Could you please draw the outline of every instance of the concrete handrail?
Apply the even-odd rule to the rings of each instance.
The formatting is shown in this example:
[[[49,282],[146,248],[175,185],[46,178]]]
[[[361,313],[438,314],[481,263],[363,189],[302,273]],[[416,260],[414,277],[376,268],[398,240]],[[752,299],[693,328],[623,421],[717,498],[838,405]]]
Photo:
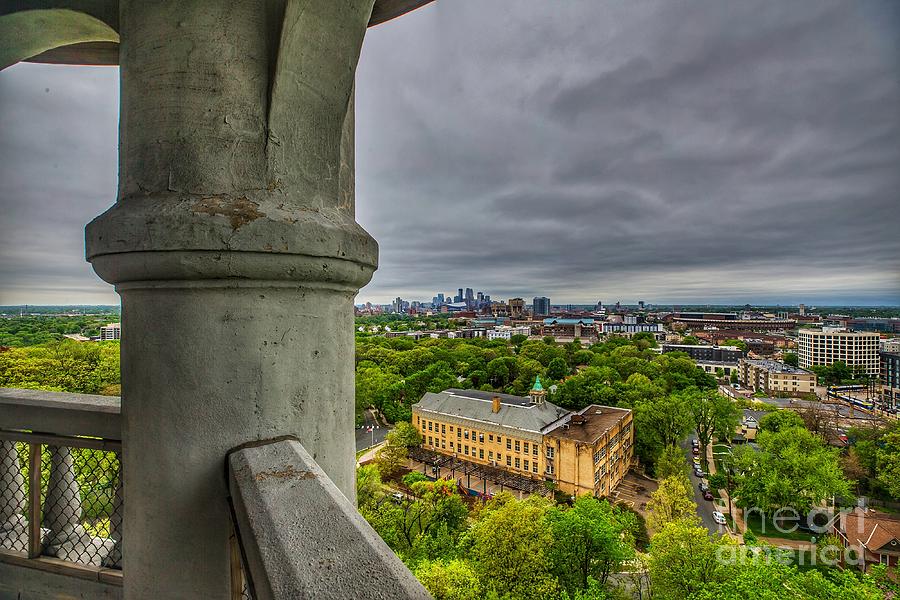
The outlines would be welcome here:
[[[105,396],[8,388],[0,388],[0,430],[26,430],[65,436],[89,436],[111,440],[122,440],[121,401],[118,396]]]
[[[257,600],[314,598],[319,599],[430,599],[426,590],[338,489],[296,439],[279,439],[234,449],[226,459],[235,526],[254,595]]]

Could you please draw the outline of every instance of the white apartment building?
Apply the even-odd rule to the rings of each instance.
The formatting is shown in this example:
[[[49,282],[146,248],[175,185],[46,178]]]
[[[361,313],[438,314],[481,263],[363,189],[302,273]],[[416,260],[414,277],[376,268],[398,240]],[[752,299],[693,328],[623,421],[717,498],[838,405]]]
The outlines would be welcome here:
[[[523,335],[528,336],[532,333],[530,327],[526,326],[520,326],[516,327],[508,326],[500,326],[493,329],[487,329],[487,339],[492,340],[501,339],[508,340],[515,335]]]
[[[852,368],[856,366],[863,367],[868,375],[878,375],[880,368],[878,355],[880,336],[877,332],[851,332],[844,329],[827,327],[820,330],[814,329],[800,329],[798,333],[798,349],[799,367],[806,369],[816,366],[828,366],[840,360]]]
[[[121,327],[120,323],[113,323],[100,327],[100,341],[120,340],[121,336]]]

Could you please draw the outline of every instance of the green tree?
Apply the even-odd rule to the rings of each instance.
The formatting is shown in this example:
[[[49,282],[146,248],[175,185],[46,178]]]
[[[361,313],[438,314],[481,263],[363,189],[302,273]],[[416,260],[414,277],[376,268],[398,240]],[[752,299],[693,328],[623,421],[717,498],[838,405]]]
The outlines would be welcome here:
[[[548,554],[553,544],[553,534],[546,517],[550,506],[546,500],[533,496],[523,501],[509,500],[482,511],[480,518],[470,529],[469,536],[471,545],[470,556],[484,588],[501,596],[525,600],[540,600],[554,596],[556,589],[556,581],[551,572]]]
[[[800,427],[805,427],[803,419],[796,413],[790,410],[779,409],[771,412],[763,416],[759,422],[759,427],[761,431],[778,432],[785,429]]]
[[[397,440],[386,439],[384,445],[376,451],[375,458],[375,462],[382,478],[387,479],[391,478],[405,467],[408,456],[407,446]]]
[[[672,477],[688,477],[688,465],[682,450],[676,445],[664,447],[656,461],[654,471],[655,475],[658,480],[663,480]]]
[[[460,559],[453,559],[448,561],[423,561],[415,568],[415,575],[436,600],[480,600],[485,597],[478,575],[469,563]]]
[[[797,353],[791,352],[785,352],[782,357],[782,361],[786,364],[791,366],[798,367],[799,365],[799,358]]]
[[[403,421],[396,424],[395,428],[390,431],[386,437],[387,440],[395,442],[408,448],[419,446],[423,440],[420,432],[409,422]]]
[[[688,393],[686,399],[701,448],[701,456],[706,457],[708,447],[714,436],[730,440],[735,428],[738,424],[740,412],[734,403],[729,399],[716,392],[697,392]]]
[[[356,474],[357,503],[362,506],[374,501],[379,495],[381,490],[382,484],[380,473],[378,467],[374,465],[365,465],[358,468]]]
[[[675,521],[697,518],[697,507],[692,498],[693,496],[690,482],[685,475],[681,474],[661,480],[658,489],[653,492],[647,505],[647,524],[650,529],[657,532],[661,531],[666,524]]]
[[[651,539],[649,567],[654,599],[667,600],[683,600],[711,585],[726,581],[731,576],[734,569],[720,560],[720,540],[709,535],[708,531],[693,519],[676,520],[665,524]]]
[[[746,353],[749,349],[747,343],[741,340],[737,339],[728,339],[721,345],[728,346],[733,346],[739,348],[742,352]]]
[[[900,498],[900,426],[895,426],[896,431],[891,431],[885,434],[882,440],[882,444],[876,452],[876,469],[878,481],[886,488],[889,495],[894,498]]]
[[[850,487],[841,470],[838,450],[825,445],[821,439],[802,427],[788,427],[775,432],[762,430],[757,438],[759,452],[748,446],[737,448],[733,456],[736,485],[734,493],[736,503],[742,507],[756,507],[760,509],[773,511],[783,507],[793,507],[803,515],[814,506],[834,496],[845,496],[849,494]]]
[[[610,573],[615,571],[626,561],[635,556],[632,532],[635,524],[632,514],[614,508],[606,501],[583,495],[577,499],[571,508],[554,507],[549,510],[548,517],[553,535],[553,544],[549,555],[559,582],[569,592],[588,589],[590,577],[605,585]]]
[[[547,377],[553,380],[562,380],[568,373],[568,366],[565,360],[559,357],[556,357],[551,360],[547,367]]]

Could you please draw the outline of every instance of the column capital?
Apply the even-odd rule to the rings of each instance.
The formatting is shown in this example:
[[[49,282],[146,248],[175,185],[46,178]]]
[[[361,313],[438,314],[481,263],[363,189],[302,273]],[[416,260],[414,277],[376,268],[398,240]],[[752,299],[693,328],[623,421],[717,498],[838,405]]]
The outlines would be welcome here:
[[[348,211],[340,208],[309,209],[289,206],[277,192],[248,191],[240,194],[193,195],[176,193],[127,198],[118,202],[86,226],[86,256],[102,280],[118,285],[140,281],[234,279],[314,283],[344,286],[355,291],[368,282],[377,266],[378,243],[359,225]]]

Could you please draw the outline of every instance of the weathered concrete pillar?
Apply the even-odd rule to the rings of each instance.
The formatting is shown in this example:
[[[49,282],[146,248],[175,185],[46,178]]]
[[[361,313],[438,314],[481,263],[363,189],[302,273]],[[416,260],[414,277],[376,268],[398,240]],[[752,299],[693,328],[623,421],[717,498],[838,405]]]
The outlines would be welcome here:
[[[242,443],[287,434],[296,435],[346,496],[354,500],[353,369],[352,299],[377,266],[377,244],[354,220],[351,98],[356,65],[373,0],[319,0],[191,2],[120,0],[121,50],[120,184],[118,202],[86,229],[87,255],[98,275],[115,285],[122,299],[122,391],[125,524],[123,563],[126,598],[226,598],[229,591],[229,514],[224,466],[226,451]]]

